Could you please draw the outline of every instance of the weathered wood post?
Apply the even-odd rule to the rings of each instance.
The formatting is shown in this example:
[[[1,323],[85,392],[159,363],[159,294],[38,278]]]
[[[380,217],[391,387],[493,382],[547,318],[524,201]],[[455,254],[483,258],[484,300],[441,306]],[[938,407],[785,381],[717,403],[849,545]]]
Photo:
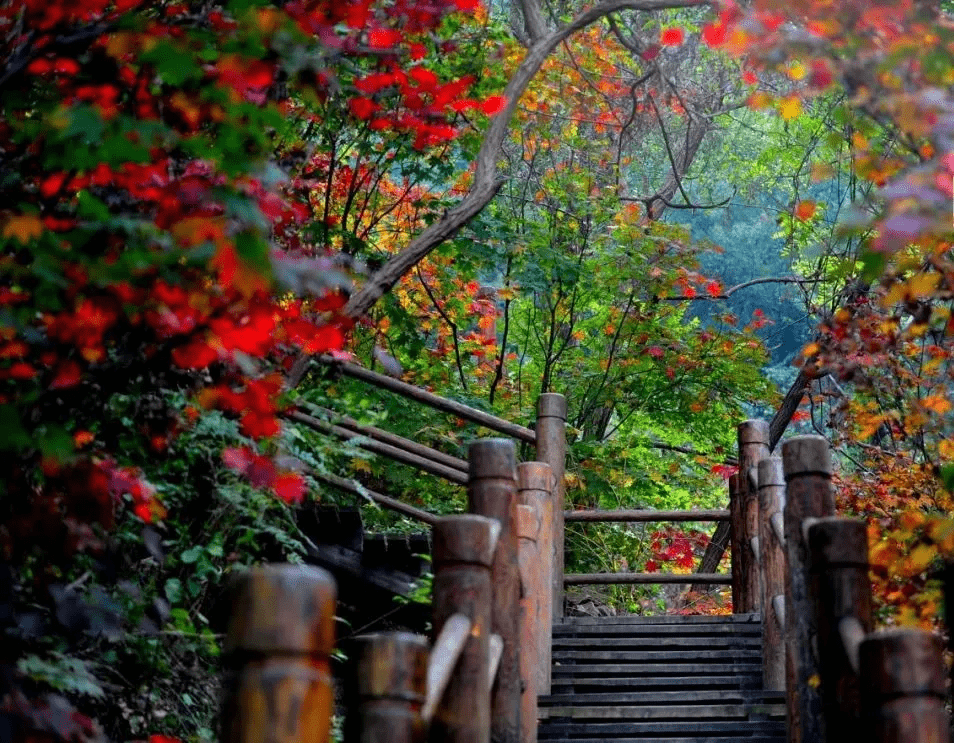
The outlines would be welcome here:
[[[469,448],[469,472],[468,495],[470,512],[495,519],[500,523],[500,535],[492,566],[493,589],[491,615],[491,631],[503,640],[502,656],[491,692],[491,740],[495,743],[520,743],[520,700],[521,694],[519,653],[520,631],[520,583],[516,513],[516,461],[515,446],[512,440],[491,438],[473,442]]]
[[[785,687],[784,616],[785,565],[783,511],[785,496],[784,472],[781,458],[771,457],[759,461],[758,468],[759,529],[760,559],[762,569],[762,595],[761,599],[763,630],[763,682],[766,689],[782,691]]]
[[[861,520],[830,517],[812,522],[808,527],[807,539],[810,558],[810,582],[818,633],[818,656],[820,664],[820,685],[827,740],[832,743],[857,738],[861,718],[858,655],[859,643],[873,627],[870,577],[868,573],[867,525]]]
[[[738,425],[739,471],[738,484],[743,513],[743,541],[741,545],[742,589],[740,613],[757,612],[761,607],[761,579],[759,540],[759,526],[758,463],[769,456],[769,424],[763,420],[747,420]]]
[[[539,554],[538,537],[541,527],[540,511],[536,503],[530,504],[517,503],[517,525],[519,552],[519,569],[521,581],[520,620],[520,673],[521,695],[520,714],[521,726],[520,743],[536,743],[537,701],[539,684],[537,635],[539,631],[540,587]]]
[[[426,733],[421,713],[426,697],[427,670],[429,645],[426,638],[411,633],[395,632],[369,635],[357,638],[355,649],[356,663],[353,667],[350,682],[349,707],[344,732],[345,743],[422,743]]]
[[[827,440],[820,436],[798,436],[781,445],[786,488],[784,515],[784,530],[787,562],[785,604],[786,684],[788,711],[788,738],[791,743],[821,743],[824,739],[821,698],[818,689],[819,668],[815,652],[817,632],[809,586],[807,545],[802,529],[805,518],[818,518],[834,514],[834,499],[831,483],[832,464]]]
[[[564,605],[564,530],[565,486],[564,481],[566,450],[566,426],[567,404],[564,396],[557,393],[543,393],[538,399],[535,431],[536,437],[536,459],[550,465],[554,481],[552,492],[553,508],[553,540],[552,611],[553,621],[557,622],[563,617]]]
[[[226,671],[221,719],[221,743],[328,743],[333,705],[329,658],[334,642],[335,585],[329,574],[318,568],[292,565],[264,565],[236,575],[231,586],[232,603],[223,650]]]
[[[732,587],[732,597],[733,613],[742,613],[743,594],[743,579],[741,549],[744,539],[744,517],[739,486],[740,475],[737,473],[730,476],[728,481],[730,520],[730,548]]]
[[[518,465],[518,502],[527,505],[535,504],[539,512],[539,529],[536,540],[538,560],[535,586],[537,615],[537,623],[534,636],[538,695],[550,694],[551,684],[551,640],[553,620],[552,593],[553,567],[554,509],[552,492],[554,485],[552,470],[548,464],[541,462],[526,462]],[[525,643],[521,649],[527,648]]]
[[[480,516],[467,514],[443,517],[434,525],[432,546],[434,631],[440,633],[448,619],[458,613],[468,618],[471,624],[470,634],[434,716],[428,739],[437,743],[490,743],[490,686],[488,677],[491,600],[491,568],[500,530],[498,521]]]
[[[860,646],[860,663],[862,718],[865,724],[853,739],[870,740],[879,743],[950,743],[950,722],[944,706],[945,676],[941,658],[942,644],[939,638],[927,632],[914,629],[896,629],[870,635]]]

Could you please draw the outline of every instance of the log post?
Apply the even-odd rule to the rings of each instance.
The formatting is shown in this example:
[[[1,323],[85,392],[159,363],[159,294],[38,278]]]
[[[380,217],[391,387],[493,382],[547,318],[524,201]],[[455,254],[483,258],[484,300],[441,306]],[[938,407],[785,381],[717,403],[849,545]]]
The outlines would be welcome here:
[[[782,460],[777,457],[770,457],[760,461],[758,465],[758,481],[760,561],[762,568],[762,594],[761,598],[763,633],[763,669],[764,689],[783,691],[785,686],[784,620],[778,613],[779,602],[775,598],[784,596],[785,580],[785,561],[784,546],[772,524],[773,517],[781,515],[784,506],[785,488]]]
[[[742,613],[742,589],[743,581],[741,548],[744,538],[744,526],[743,511],[739,489],[739,474],[734,474],[729,477],[728,485],[729,489],[730,523],[730,550],[732,585],[732,599],[733,613]]]
[[[469,472],[468,495],[470,512],[495,519],[499,522],[501,530],[492,566],[493,589],[491,615],[491,631],[500,636],[504,643],[501,660],[491,692],[491,740],[495,743],[520,743],[520,700],[521,694],[519,653],[520,631],[520,582],[516,517],[516,456],[514,443],[508,439],[489,438],[473,442],[469,448]]]
[[[264,565],[236,575],[231,586],[231,608],[223,650],[225,672],[220,743],[328,743],[333,700],[329,658],[334,641],[335,585],[330,575],[318,568],[292,565]]]
[[[939,638],[925,631],[913,629],[896,629],[871,635],[861,643],[859,652],[863,727],[853,739],[870,740],[876,743],[950,743],[950,722],[944,706],[945,676],[941,659],[942,645]]]
[[[861,520],[831,517],[814,521],[808,528],[807,540],[810,558],[810,581],[818,633],[818,656],[820,663],[820,685],[827,740],[833,742],[853,739],[857,736],[861,719],[860,697],[858,673],[858,644],[863,635],[871,632],[873,624],[870,580],[868,573],[867,525]]]
[[[741,606],[738,613],[759,612],[761,607],[761,571],[759,563],[760,553],[758,546],[759,526],[758,463],[769,456],[769,424],[763,420],[747,420],[738,425],[739,469],[739,477],[738,484],[743,514],[743,541],[740,546],[741,556],[742,580]]]
[[[350,683],[349,706],[344,733],[345,743],[424,743],[425,727],[421,715],[426,696],[428,653],[429,648],[426,638],[411,633],[394,632],[361,636],[356,641],[355,654],[358,661],[353,667]]]
[[[564,396],[557,393],[543,393],[538,399],[535,431],[536,437],[536,460],[549,464],[552,471],[554,486],[552,490],[553,512],[553,536],[552,615],[554,623],[562,619],[564,610],[564,531],[565,485],[564,481],[566,450],[566,426],[567,404]]]
[[[520,620],[520,671],[521,699],[520,712],[521,728],[520,743],[536,743],[537,705],[539,682],[538,671],[539,663],[537,641],[540,622],[540,569],[538,535],[541,529],[539,508],[534,504],[517,504],[517,525],[519,552],[519,569],[521,581]]]
[[[815,652],[817,633],[809,587],[807,544],[803,532],[804,519],[831,516],[834,512],[834,498],[831,485],[832,464],[827,440],[820,436],[798,436],[787,441],[781,446],[786,487],[784,514],[784,530],[787,562],[785,598],[786,694],[788,706],[788,740],[792,743],[821,743],[824,739],[821,698],[818,690],[819,668]]]
[[[550,694],[552,666],[551,660],[552,610],[553,593],[551,589],[553,576],[553,518],[554,512],[552,492],[554,484],[551,466],[542,462],[527,462],[517,465],[518,481],[518,503],[528,505],[535,504],[539,512],[539,531],[537,535],[538,575],[536,582],[537,625],[534,641],[536,648],[535,654],[537,666],[537,694],[541,695]]]
[[[432,548],[434,631],[439,634],[450,617],[458,613],[468,618],[471,624],[470,633],[434,715],[429,738],[436,743],[490,743],[490,686],[488,680],[491,597],[491,568],[500,528],[498,523],[492,519],[470,514],[442,517],[434,527]]]

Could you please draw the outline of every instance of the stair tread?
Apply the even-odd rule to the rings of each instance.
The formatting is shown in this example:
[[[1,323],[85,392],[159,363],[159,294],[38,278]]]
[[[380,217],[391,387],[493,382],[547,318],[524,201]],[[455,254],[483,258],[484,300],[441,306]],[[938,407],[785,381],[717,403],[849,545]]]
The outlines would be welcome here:
[[[553,628],[553,639],[559,639],[573,637],[590,638],[603,636],[612,637],[628,636],[637,637],[658,637],[665,636],[688,637],[707,637],[718,636],[754,638],[761,637],[761,625],[752,625],[696,624],[692,625],[670,624],[640,624],[627,623],[608,625],[558,625]]]
[[[618,737],[614,735],[612,739],[613,743],[644,743],[655,740],[663,740],[667,743],[783,743],[786,739],[784,733],[751,735],[741,737],[737,735],[725,736],[711,736],[673,737],[671,733],[662,738],[655,736],[650,732],[637,738]],[[565,736],[560,739],[574,743],[607,743],[607,738]]]
[[[742,625],[751,624],[759,624],[761,620],[759,613],[746,613],[748,614],[712,615],[663,615],[655,616],[633,615],[620,615],[600,617],[567,617],[554,626],[558,627],[625,624],[643,625],[662,624],[690,625],[713,624]]]
[[[762,654],[760,649],[756,650],[740,648],[722,648],[713,650],[694,649],[690,654],[685,649],[673,650],[651,650],[647,649],[627,650],[557,650],[552,653],[553,661],[563,663],[567,661],[594,661],[613,660],[624,661],[629,660],[643,662],[654,661],[671,663],[695,663],[706,660],[734,661],[750,659],[761,662]]]
[[[689,703],[695,701],[704,701],[761,704],[766,703],[783,703],[785,699],[785,692],[759,690],[691,690],[681,689],[668,691],[650,691],[623,693],[593,693],[553,694],[540,697],[538,702],[541,707],[561,706],[579,706],[609,704],[619,704]]]
[[[693,687],[718,688],[739,688],[743,686],[753,688],[761,686],[761,673],[754,670],[745,674],[720,675],[687,677],[683,676],[659,677],[588,677],[576,678],[569,676],[553,678],[551,686],[557,688],[565,686],[578,690],[585,688],[609,688],[630,687],[636,689],[670,688],[685,689]]]
[[[542,738],[585,733],[593,737],[631,733],[671,733],[682,734],[704,732],[741,733],[766,732],[784,732],[785,725],[783,721],[720,720],[706,721],[639,721],[604,723],[583,723],[558,721],[551,719],[540,724],[539,731]]]
[[[745,703],[734,703],[712,704],[699,703],[695,704],[667,705],[567,706],[552,707],[541,711],[541,716],[549,718],[624,720],[654,719],[678,721],[697,721],[706,719],[737,720],[748,720],[753,714],[771,718],[782,718],[785,713],[785,705],[753,705]]]

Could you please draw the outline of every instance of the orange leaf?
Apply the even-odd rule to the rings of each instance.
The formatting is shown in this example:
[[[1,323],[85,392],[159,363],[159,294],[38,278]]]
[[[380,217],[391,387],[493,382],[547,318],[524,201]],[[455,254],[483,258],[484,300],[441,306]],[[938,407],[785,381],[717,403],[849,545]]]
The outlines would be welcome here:
[[[794,217],[800,221],[804,221],[811,218],[815,214],[817,204],[813,201],[801,201],[795,206]]]

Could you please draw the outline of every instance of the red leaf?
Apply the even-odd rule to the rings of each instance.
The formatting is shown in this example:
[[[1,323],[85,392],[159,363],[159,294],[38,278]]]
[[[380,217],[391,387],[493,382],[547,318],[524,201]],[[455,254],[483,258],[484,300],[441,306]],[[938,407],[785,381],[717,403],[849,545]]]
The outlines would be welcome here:
[[[68,360],[60,363],[57,368],[55,376],[49,385],[51,389],[62,389],[71,387],[76,385],[80,382],[82,373],[80,367],[75,361]]]
[[[273,485],[273,489],[277,496],[286,503],[295,504],[299,503],[303,500],[307,490],[305,479],[302,475],[292,472],[286,472],[280,474],[276,477]]]
[[[682,29],[677,27],[678,28],[669,28],[662,31],[660,41],[663,46],[678,46],[682,44],[684,40],[684,34]]]
[[[222,452],[222,458],[225,465],[231,469],[244,474],[252,461],[252,452],[246,447],[234,447],[226,449]]]
[[[51,198],[57,194],[63,186],[67,178],[67,174],[63,172],[59,172],[49,176],[44,180],[40,186],[40,193],[45,198]]]
[[[647,349],[647,353],[651,356],[658,359],[664,357],[664,351],[661,347],[657,346],[652,346]]]
[[[722,293],[722,286],[720,282],[712,280],[706,284],[705,289],[707,293],[710,297],[715,298],[719,297]]]
[[[796,206],[794,212],[795,218],[800,221],[804,221],[811,218],[816,213],[816,203],[813,201],[801,201]]]
[[[480,105],[482,112],[489,116],[497,115],[506,105],[507,101],[504,96],[497,95],[486,98]]]
[[[402,35],[399,31],[391,29],[375,29],[368,32],[368,45],[374,49],[384,49],[392,47],[402,40]]]
[[[702,38],[705,43],[710,46],[715,47],[724,43],[727,35],[727,27],[721,22],[709,24],[704,27],[702,33]]]

